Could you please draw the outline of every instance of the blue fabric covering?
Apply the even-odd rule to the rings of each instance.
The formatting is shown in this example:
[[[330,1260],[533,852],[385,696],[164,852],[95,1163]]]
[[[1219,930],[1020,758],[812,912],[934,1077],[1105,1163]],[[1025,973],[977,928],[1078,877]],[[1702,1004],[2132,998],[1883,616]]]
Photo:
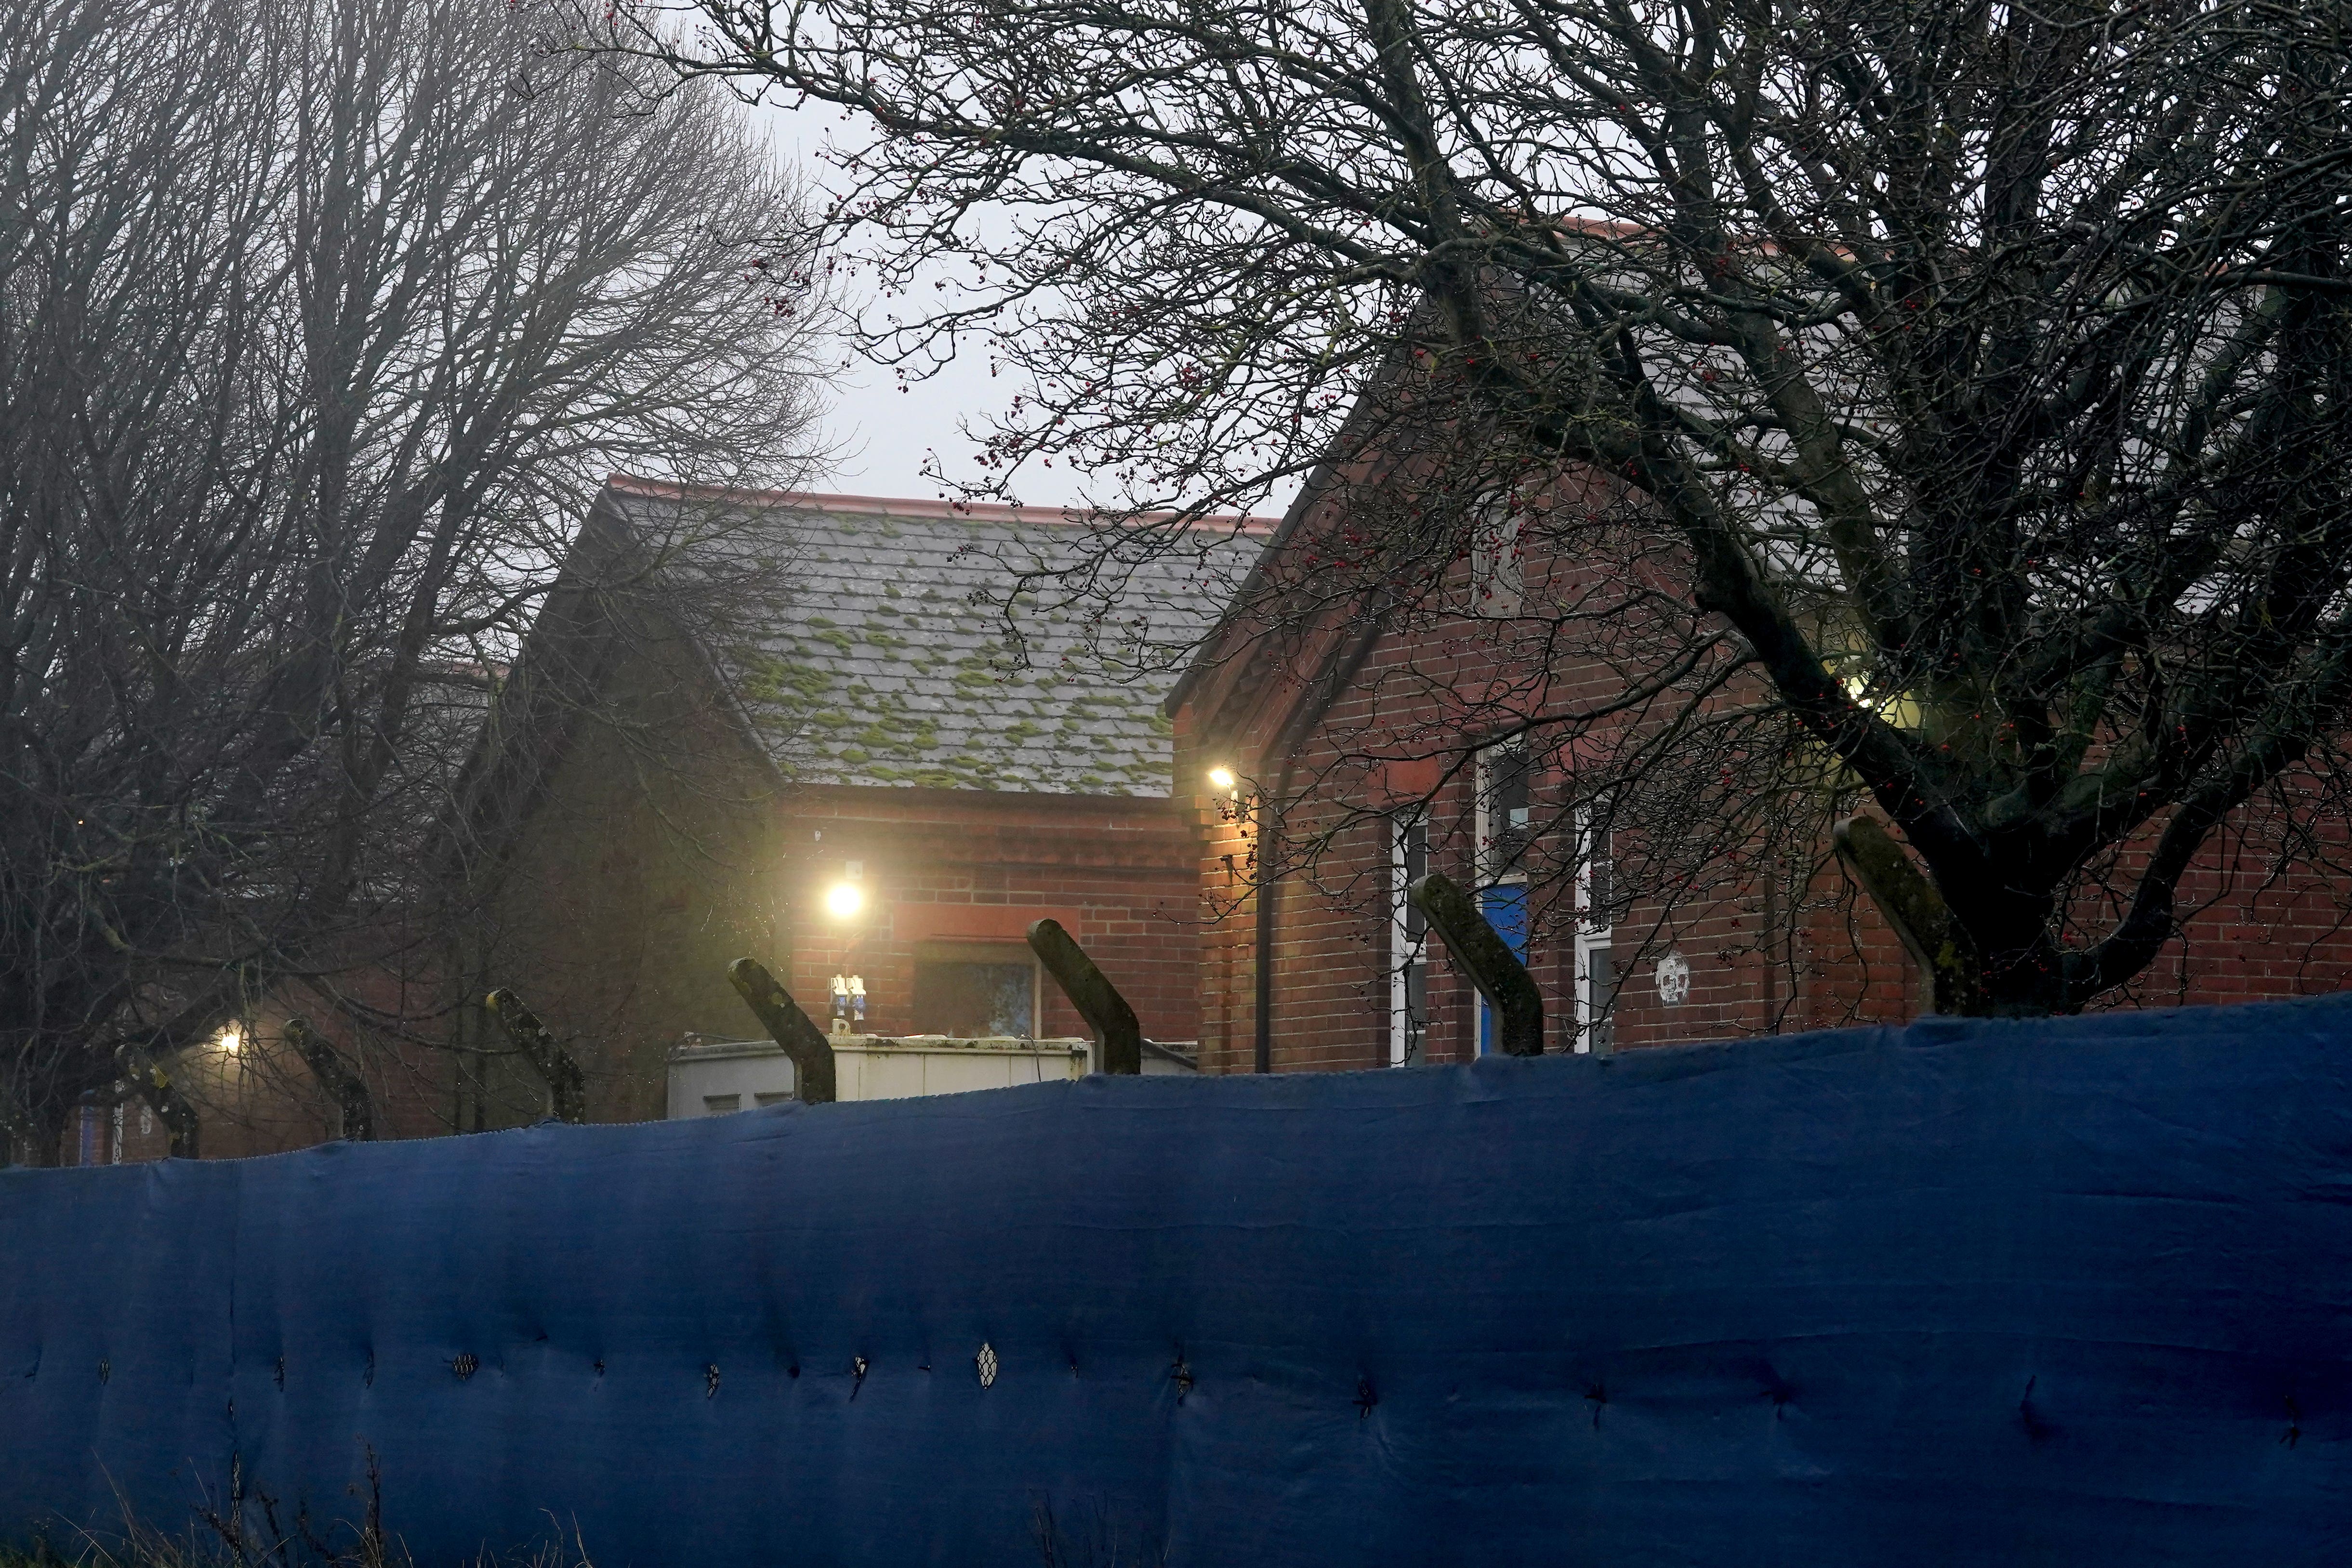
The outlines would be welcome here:
[[[387,1521],[427,1566],[575,1529],[598,1564],[1037,1564],[1042,1509],[1072,1548],[1120,1539],[1118,1560],[1194,1564],[2335,1564],[2352,1560],[2352,1011],[2335,1001],[2030,1024],[1947,1022],[1717,1046],[1339,1076],[1104,1079],[935,1099],[318,1150],[262,1160],[0,1175],[0,1538],[112,1515],[114,1490],[164,1525],[231,1473],[320,1519],[356,1516],[370,1451],[381,1463]]]

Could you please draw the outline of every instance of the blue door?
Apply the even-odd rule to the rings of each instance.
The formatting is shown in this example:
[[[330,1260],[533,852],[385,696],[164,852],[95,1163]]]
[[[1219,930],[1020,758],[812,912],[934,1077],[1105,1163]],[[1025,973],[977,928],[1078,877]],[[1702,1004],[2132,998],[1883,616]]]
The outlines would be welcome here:
[[[1481,913],[1521,964],[1527,961],[1529,921],[1527,887],[1523,884],[1502,884],[1483,889],[1477,897]],[[1483,995],[1478,1001],[1478,1054],[1485,1055],[1496,1049],[1497,1022],[1492,1006]]]

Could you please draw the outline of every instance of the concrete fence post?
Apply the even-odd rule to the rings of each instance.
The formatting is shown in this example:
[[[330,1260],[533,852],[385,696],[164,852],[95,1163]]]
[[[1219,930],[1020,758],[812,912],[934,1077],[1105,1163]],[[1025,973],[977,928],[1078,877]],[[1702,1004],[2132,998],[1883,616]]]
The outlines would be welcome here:
[[[510,1040],[540,1072],[549,1087],[552,1114],[562,1122],[576,1124],[585,1121],[584,1078],[576,1061],[554,1041],[541,1022],[511,989],[502,988],[488,994],[487,1005]]]
[[[1516,1057],[1539,1055],[1543,1049],[1543,1009],[1540,993],[1528,970],[1461,887],[1442,874],[1432,873],[1412,885],[1411,897],[1497,1015],[1500,1050]]]
[[[797,1097],[806,1103],[833,1103],[837,1095],[835,1056],[827,1039],[761,964],[748,956],[737,959],[728,967],[728,979],[794,1065]]]
[[[1141,1034],[1137,1016],[1124,998],[1058,922],[1047,917],[1031,924],[1026,936],[1029,946],[1100,1040],[1100,1071],[1111,1074],[1136,1075],[1141,1072]]]
[[[307,1019],[297,1016],[287,1020],[283,1034],[337,1103],[340,1115],[340,1136],[346,1141],[369,1141],[374,1136],[372,1100],[363,1077],[347,1062],[309,1025]]]

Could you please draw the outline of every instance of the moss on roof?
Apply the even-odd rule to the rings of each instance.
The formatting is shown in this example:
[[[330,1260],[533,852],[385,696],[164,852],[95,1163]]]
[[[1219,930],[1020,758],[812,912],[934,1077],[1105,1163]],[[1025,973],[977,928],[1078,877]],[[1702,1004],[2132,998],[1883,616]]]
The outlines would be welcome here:
[[[1118,597],[1108,605],[1062,579],[1023,576],[1070,563],[1091,536],[1084,526],[1052,520],[891,516],[806,503],[766,509],[803,589],[771,632],[745,645],[713,652],[761,738],[786,770],[811,782],[1164,797],[1171,785],[1172,730],[1159,708],[1193,644],[1209,631],[1256,552],[1255,537],[1222,540],[1201,553],[1142,561],[1125,571]]]

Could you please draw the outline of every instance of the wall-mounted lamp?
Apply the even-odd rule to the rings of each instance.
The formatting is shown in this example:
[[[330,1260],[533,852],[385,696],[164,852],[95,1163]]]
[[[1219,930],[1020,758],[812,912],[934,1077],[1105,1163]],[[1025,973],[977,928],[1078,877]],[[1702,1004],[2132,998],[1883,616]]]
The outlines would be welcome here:
[[[216,1035],[216,1044],[224,1053],[233,1055],[239,1053],[242,1041],[242,1030],[238,1025],[230,1024],[223,1027]]]
[[[828,914],[835,919],[846,921],[856,916],[864,907],[865,896],[862,888],[855,882],[845,881],[835,884],[824,894],[824,905]]]
[[[1231,793],[1235,789],[1238,782],[1237,776],[1232,768],[1221,765],[1211,768],[1207,775],[1208,781],[1214,789],[1221,792]]]

